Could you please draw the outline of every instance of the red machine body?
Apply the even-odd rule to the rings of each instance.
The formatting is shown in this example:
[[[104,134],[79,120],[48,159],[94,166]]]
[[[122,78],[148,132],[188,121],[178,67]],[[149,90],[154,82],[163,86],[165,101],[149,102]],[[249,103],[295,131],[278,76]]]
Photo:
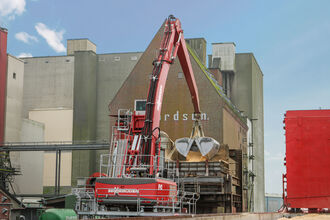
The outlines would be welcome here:
[[[129,178],[125,179],[121,178],[104,178],[102,179],[98,179],[95,186],[97,198],[99,203],[112,203],[116,204],[121,203],[131,203],[136,204],[137,197],[141,202],[142,204],[153,205],[164,205],[162,206],[170,205],[177,202],[177,186],[175,182],[168,180],[160,178]]]
[[[286,175],[283,175],[284,179],[284,204],[289,208],[304,208],[315,209],[330,208],[330,110],[302,110],[300,111],[287,111],[285,116],[286,146]]]
[[[145,203],[161,205],[168,205],[177,200],[177,184],[172,180],[165,179],[159,177],[161,172],[159,164],[160,146],[160,120],[161,110],[165,86],[170,66],[178,55],[178,57],[190,91],[195,113],[198,119],[200,112],[199,99],[198,92],[190,60],[183,35],[180,20],[170,15],[165,21],[164,34],[162,39],[158,58],[153,63],[154,66],[149,86],[145,112],[144,116],[134,112],[129,123],[127,131],[117,130],[115,135],[121,139],[126,138],[126,144],[123,157],[117,156],[121,161],[120,172],[116,172],[106,178],[102,177],[95,179],[95,197],[102,203],[129,203],[132,199],[136,205],[136,199],[142,199]],[[117,121],[117,125],[126,124],[121,121]],[[112,154],[112,148],[109,153]]]

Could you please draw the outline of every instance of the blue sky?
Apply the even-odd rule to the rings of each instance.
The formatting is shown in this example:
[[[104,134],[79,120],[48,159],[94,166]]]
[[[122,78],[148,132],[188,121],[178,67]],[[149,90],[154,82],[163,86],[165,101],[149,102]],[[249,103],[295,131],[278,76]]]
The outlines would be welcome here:
[[[285,152],[285,141],[282,121],[286,110],[295,109],[307,109],[330,108],[330,0],[286,0],[268,1],[260,0],[256,1],[240,0],[233,1],[217,0],[185,0],[169,0],[165,1],[147,0],[122,0],[118,1],[106,0],[0,0],[0,25],[9,29],[8,40],[8,52],[17,56],[21,55],[44,56],[65,55],[66,39],[79,38],[88,38],[96,43],[98,53],[141,51],[145,49],[164,20],[169,14],[173,14],[181,20],[186,38],[203,37],[208,41],[208,53],[211,53],[211,43],[232,41],[236,43],[237,52],[253,52],[264,74],[265,157],[266,193],[282,193],[281,175],[284,171],[283,160]]]

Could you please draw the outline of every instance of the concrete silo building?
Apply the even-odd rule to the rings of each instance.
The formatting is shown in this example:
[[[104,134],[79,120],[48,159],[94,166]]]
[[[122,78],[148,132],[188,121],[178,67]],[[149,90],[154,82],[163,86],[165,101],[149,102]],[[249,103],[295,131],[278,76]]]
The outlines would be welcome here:
[[[96,54],[96,45],[87,39],[75,39],[67,41],[67,56],[49,56],[18,59],[9,55],[7,73],[7,104],[4,140],[12,142],[21,141],[60,141],[109,140],[113,123],[108,114],[116,114],[119,108],[134,109],[134,101],[138,99],[146,99],[149,80],[152,69],[152,62],[155,57],[155,50],[159,47],[161,36],[159,31],[144,52]],[[244,205],[247,211],[264,211],[263,118],[263,90],[262,73],[252,53],[242,54],[235,53],[235,43],[220,43],[212,44],[213,53],[208,56],[208,69],[206,65],[206,40],[202,38],[187,39],[191,60],[200,96],[202,119],[205,134],[229,146],[230,149],[242,149],[242,158],[245,162],[241,172],[245,179],[242,188],[248,199]],[[162,110],[161,127],[172,139],[189,136],[192,128],[193,110],[189,93],[179,62],[175,62],[170,69],[164,95],[164,102]],[[12,154],[19,162],[23,172],[14,184],[18,192],[24,194],[32,191],[36,194],[53,193],[55,178],[55,153],[38,152],[38,156],[26,153]],[[99,155],[107,151],[76,151],[63,153],[61,163],[61,193],[67,193],[75,185],[77,177],[85,177],[97,171]],[[31,170],[27,169],[27,160],[38,157],[35,163],[39,168],[40,183],[35,189],[23,187],[23,182],[28,181]],[[18,89],[13,93],[16,98],[12,99],[10,90],[14,88],[10,82],[14,82]],[[28,131],[33,132],[30,136]]]

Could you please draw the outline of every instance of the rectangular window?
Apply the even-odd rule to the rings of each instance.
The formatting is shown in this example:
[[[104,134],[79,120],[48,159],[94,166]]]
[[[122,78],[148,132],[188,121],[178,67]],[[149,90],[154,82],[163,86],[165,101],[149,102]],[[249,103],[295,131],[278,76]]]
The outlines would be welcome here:
[[[134,109],[136,111],[145,111],[146,109],[146,101],[145,99],[143,100],[135,100],[135,104]]]

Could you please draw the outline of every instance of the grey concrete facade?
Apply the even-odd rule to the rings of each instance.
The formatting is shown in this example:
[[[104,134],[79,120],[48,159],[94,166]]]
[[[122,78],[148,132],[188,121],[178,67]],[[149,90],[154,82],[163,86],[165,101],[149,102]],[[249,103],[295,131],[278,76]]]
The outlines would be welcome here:
[[[235,66],[236,70],[232,86],[232,102],[251,120],[252,126],[252,142],[249,147],[253,150],[254,160],[250,162],[253,163],[254,182],[253,193],[254,206],[252,210],[256,212],[263,212],[265,208],[264,196],[265,192],[264,179],[264,123],[263,100],[263,74],[253,54],[251,53],[240,53],[236,55]]]
[[[110,136],[110,130],[109,126],[110,122],[109,117],[109,111],[108,106],[111,101],[114,97],[122,85],[122,84],[127,78],[129,74],[140,58],[143,52],[132,52],[130,53],[124,53],[102,54],[98,55],[98,63],[97,86],[97,140],[109,140]]]
[[[251,124],[249,127],[251,127],[251,138],[248,152],[252,155],[249,158],[249,166],[251,170],[246,169],[246,174],[249,179],[249,186],[250,195],[252,194],[249,199],[249,210],[256,212],[264,212],[264,195],[265,191],[264,180],[264,124],[263,101],[263,74],[253,54],[254,53],[235,53],[235,43],[214,43],[212,46],[212,55],[209,55],[209,68],[214,67],[216,59],[220,59],[220,70],[222,74],[222,84],[226,94],[236,106],[249,120]]]
[[[43,194],[43,176],[42,176],[44,165],[44,152],[40,151],[35,152],[19,152],[19,160],[21,175],[15,177],[15,180],[13,185],[16,193],[21,194]],[[21,139],[22,142],[39,142],[44,141],[44,125],[41,123],[32,120],[24,119],[22,120]]]
[[[5,125],[5,129],[4,142],[20,142],[21,140],[22,119],[23,93],[24,69],[24,65],[23,61],[13,56],[9,55],[7,57],[7,79],[6,104]],[[11,165],[15,168],[19,169],[21,168],[20,157],[20,152],[10,152]]]
[[[74,56],[60,56],[56,57],[42,57],[24,58],[24,74],[23,117],[28,118],[29,111],[36,109],[62,108],[71,109],[73,108],[73,91],[74,69]]]
[[[22,60],[18,59],[14,56],[8,55],[7,79],[6,106],[5,134],[5,142],[19,142],[20,140],[22,119],[23,97],[23,92],[24,70],[24,64]]]
[[[138,52],[103,54],[96,54],[96,45],[87,39],[80,39],[76,40],[68,40],[68,55],[66,56],[24,58],[25,76],[24,78],[23,117],[28,118],[31,111],[40,110],[73,109],[73,131],[72,141],[76,141],[87,140],[104,140],[108,141],[110,136],[108,105],[123,83],[139,59],[142,53]],[[72,182],[74,185],[76,177],[84,176],[88,176],[92,173],[97,171],[97,165],[100,152],[94,152],[83,151],[72,153]]]
[[[43,124],[26,119],[23,119],[22,112],[23,114],[23,102],[24,78],[25,74],[24,67],[24,61],[8,54],[7,82],[6,113],[5,142],[21,142],[44,141],[44,128]],[[17,193],[42,193],[42,177],[43,161],[43,152],[11,152],[10,154],[12,166],[19,169],[21,171],[21,175],[15,176],[15,181],[13,182],[14,192]]]
[[[96,140],[96,114],[97,98],[96,94],[97,70],[97,55],[92,51],[75,51],[74,90],[74,97],[73,120],[73,141],[91,141]],[[77,177],[81,177],[88,176],[95,172],[96,162],[96,151],[74,151],[72,154],[72,183],[75,184]]]

